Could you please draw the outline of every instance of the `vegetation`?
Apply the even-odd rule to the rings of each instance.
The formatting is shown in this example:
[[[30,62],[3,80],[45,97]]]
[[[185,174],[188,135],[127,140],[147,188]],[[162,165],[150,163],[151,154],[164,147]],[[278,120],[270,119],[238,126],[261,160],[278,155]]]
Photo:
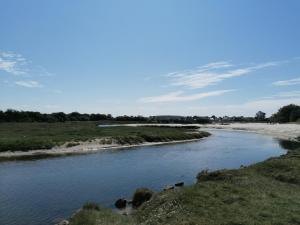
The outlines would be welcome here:
[[[146,188],[140,188],[136,190],[133,196],[132,205],[136,208],[140,206],[145,202],[150,200],[153,194],[153,193],[150,189]]]
[[[255,116],[255,120],[260,121],[265,121],[266,117],[266,113],[262,112],[263,111],[258,111]]]
[[[191,132],[195,130],[189,128],[153,127],[131,127],[125,126],[101,128],[97,127],[97,122],[85,121],[80,122],[76,121],[70,122],[71,121],[63,123],[0,123],[0,152],[7,151],[25,151],[37,149],[47,149],[67,143],[67,147],[71,147],[76,145],[81,141],[87,141],[102,138],[100,144],[106,143],[108,144],[113,142],[119,144],[136,144],[144,142],[155,142],[177,140],[196,139],[209,135],[205,132]]]
[[[93,203],[87,203],[87,204],[83,206],[82,210],[81,210],[70,221],[72,225],[106,225],[110,224],[117,225],[126,225],[133,224],[131,218],[128,218],[119,214],[114,213],[110,210],[108,209],[100,208],[97,204]]]
[[[100,207],[95,203],[89,202],[85,204],[82,208],[85,210],[94,210],[99,211],[100,209]]]
[[[273,158],[257,164],[247,167],[242,167],[237,170],[224,170],[211,172],[203,171],[197,175],[198,182],[194,185],[155,194],[149,202],[145,203],[133,214],[123,218],[131,220],[123,223],[126,224],[145,224],[150,225],[163,224],[182,225],[180,224],[207,225],[296,225],[300,223],[300,150],[298,143],[284,156]],[[85,211],[75,215],[71,221],[71,225],[92,225],[97,225],[108,218],[117,215],[111,211],[107,216],[94,211],[91,213]],[[73,223],[81,219],[82,223]],[[96,220],[89,218],[98,216]],[[106,224],[114,224],[112,221]]]
[[[43,122],[52,123],[56,122],[79,121],[96,121],[109,124],[116,123],[173,123],[194,124],[192,123],[204,124],[214,122],[278,122],[282,123],[291,122],[295,122],[300,121],[300,106],[290,104],[279,109],[279,111],[271,116],[270,118],[266,118],[266,112],[258,111],[254,117],[234,116],[230,117],[226,116],[221,117],[217,117],[214,115],[210,117],[206,116],[152,116],[148,117],[138,116],[126,116],[128,115],[114,117],[110,114],[88,114],[84,113],[82,114],[77,112],[67,113],[59,112],[48,114],[38,112],[26,111],[19,111],[11,109],[4,111],[0,111],[0,122]]]
[[[271,120],[273,122],[287,123],[288,122],[300,122],[300,106],[292,104],[285,106],[279,109],[278,112],[272,115]]]
[[[110,114],[90,114],[74,112],[67,114],[63,112],[57,112],[49,114],[37,112],[27,111],[20,111],[9,109],[5,111],[0,111],[0,123],[3,122],[45,122],[52,123],[56,122],[77,121],[100,121],[103,123],[109,123],[109,124],[117,122],[120,123],[182,123],[210,123],[209,117],[189,116],[185,117],[181,116],[152,116],[148,117],[138,116],[126,116],[128,115],[114,117]]]

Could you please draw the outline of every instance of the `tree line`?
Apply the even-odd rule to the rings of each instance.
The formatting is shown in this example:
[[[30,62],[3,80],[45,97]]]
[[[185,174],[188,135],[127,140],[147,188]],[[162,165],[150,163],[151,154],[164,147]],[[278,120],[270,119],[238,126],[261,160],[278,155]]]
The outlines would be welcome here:
[[[82,114],[77,112],[73,112],[68,114],[61,112],[51,113],[51,114],[29,111],[19,111],[11,109],[9,109],[5,111],[0,111],[0,122],[55,122],[76,121],[91,121],[108,120],[112,118],[113,117],[109,114]]]
[[[127,121],[139,122],[152,123],[200,123],[223,122],[277,122],[281,123],[294,122],[300,122],[300,106],[292,104],[290,104],[279,109],[277,113],[268,118],[265,117],[265,113],[260,111],[256,113],[255,117],[246,117],[240,116],[228,117],[226,116],[222,117],[210,116],[212,117],[204,116],[206,117],[194,116],[152,116],[148,117],[138,116],[126,116],[128,115],[114,117],[110,114],[89,114],[76,112],[72,112],[67,114],[63,112],[48,113],[44,113],[29,111],[21,111],[10,109],[3,111],[0,110],[0,122],[55,122],[78,121],[100,121],[104,120],[113,121],[120,121],[118,122]]]

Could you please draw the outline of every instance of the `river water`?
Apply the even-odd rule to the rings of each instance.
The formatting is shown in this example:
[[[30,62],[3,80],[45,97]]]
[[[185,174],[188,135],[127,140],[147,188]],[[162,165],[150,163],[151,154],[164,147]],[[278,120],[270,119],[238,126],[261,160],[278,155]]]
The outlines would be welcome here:
[[[266,159],[270,157],[282,155],[286,152],[275,138],[248,132],[216,130],[210,130],[211,136],[198,141],[179,144],[140,147],[118,150],[108,150],[91,154],[26,161],[6,162],[0,163],[0,225],[41,225],[54,224],[62,219],[67,218],[86,202],[91,201],[96,202],[103,206],[112,207],[116,199],[123,197],[130,198],[137,187],[147,187],[157,191],[168,185],[183,181],[187,184],[194,184],[197,173],[204,169],[213,170],[227,168],[238,168],[242,165],[249,165]]]

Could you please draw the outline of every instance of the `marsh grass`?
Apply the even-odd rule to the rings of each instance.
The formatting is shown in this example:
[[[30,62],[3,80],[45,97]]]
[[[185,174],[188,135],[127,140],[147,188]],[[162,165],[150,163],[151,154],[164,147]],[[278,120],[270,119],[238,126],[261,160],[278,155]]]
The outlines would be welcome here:
[[[70,219],[70,223],[74,225],[106,225],[110,224],[117,225],[125,225],[134,224],[132,223],[132,219],[113,212],[111,210],[103,208],[100,208],[97,204],[93,203],[88,203],[83,206],[83,207],[74,217]]]
[[[116,127],[109,127],[103,128],[97,127],[97,122],[84,121],[84,122],[47,123],[0,123],[0,151],[25,151],[39,149],[49,149],[55,146],[59,146],[69,142],[68,147],[72,147],[76,143],[83,141],[88,141],[100,138],[105,138],[108,143],[127,144],[138,144],[144,142],[155,142],[175,140],[197,139],[209,135],[205,132],[199,132],[193,133],[194,129],[188,128],[154,127],[128,127],[124,126]]]

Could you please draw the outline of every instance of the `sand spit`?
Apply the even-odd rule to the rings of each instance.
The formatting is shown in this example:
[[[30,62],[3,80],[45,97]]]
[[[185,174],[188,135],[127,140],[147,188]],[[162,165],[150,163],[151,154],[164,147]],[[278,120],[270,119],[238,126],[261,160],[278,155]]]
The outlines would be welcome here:
[[[200,125],[200,127],[205,128],[225,129],[232,130],[249,131],[272,136],[275,138],[279,138],[280,139],[296,141],[300,136],[300,124],[279,124],[257,123],[231,123],[229,124],[216,124]]]
[[[115,144],[101,144],[101,139],[97,139],[90,141],[85,142],[81,142],[77,145],[72,147],[66,147],[68,143],[64,144],[65,145],[55,147],[51,149],[43,149],[27,151],[8,151],[0,153],[0,160],[21,159],[32,158],[40,156],[50,157],[53,156],[73,155],[78,154],[83,154],[101,151],[108,150],[129,148],[145,146],[152,146],[156,145],[173,144],[180,143],[197,141],[203,139],[201,138],[199,139],[194,139],[174,141],[158,142],[146,142],[138,144],[127,145]]]

